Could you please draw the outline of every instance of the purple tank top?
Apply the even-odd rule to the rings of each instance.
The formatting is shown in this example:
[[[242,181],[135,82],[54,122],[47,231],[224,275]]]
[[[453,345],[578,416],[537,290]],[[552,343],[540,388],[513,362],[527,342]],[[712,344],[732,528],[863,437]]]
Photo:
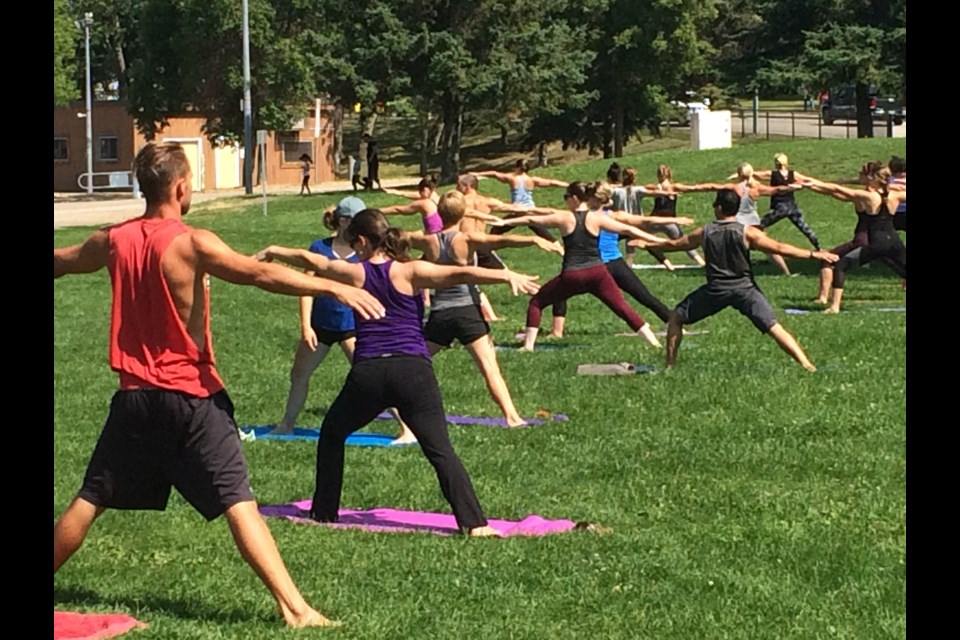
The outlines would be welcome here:
[[[420,356],[430,361],[430,357],[422,331],[424,309],[422,297],[418,294],[410,295],[397,291],[391,283],[389,274],[394,261],[390,260],[384,263],[378,264],[367,262],[362,263],[365,273],[365,279],[362,288],[376,298],[384,305],[386,312],[385,318],[378,320],[365,320],[355,313],[356,331],[356,345],[353,362],[366,359],[400,355]]]
[[[441,217],[437,211],[423,218],[424,229],[426,233],[431,234],[439,233],[443,228],[443,222]]]

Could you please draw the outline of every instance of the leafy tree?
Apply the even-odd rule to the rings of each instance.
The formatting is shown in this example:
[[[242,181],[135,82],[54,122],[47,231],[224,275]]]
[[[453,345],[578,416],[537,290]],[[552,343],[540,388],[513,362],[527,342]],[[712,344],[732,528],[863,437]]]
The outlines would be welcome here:
[[[75,44],[78,38],[78,30],[68,12],[66,0],[54,0],[54,106],[62,106],[79,96],[75,80],[76,67]]]
[[[622,155],[624,142],[643,127],[657,131],[670,97],[682,95],[691,80],[708,74],[707,59],[712,47],[699,36],[707,22],[716,16],[713,0],[604,0],[585,5],[578,19],[589,29],[585,47],[597,53],[587,74],[589,79],[586,88],[593,96],[584,108],[569,109],[566,113],[544,117],[533,123],[527,135],[527,142],[532,145],[544,140],[560,140],[565,144],[596,151],[602,150],[605,157]]]

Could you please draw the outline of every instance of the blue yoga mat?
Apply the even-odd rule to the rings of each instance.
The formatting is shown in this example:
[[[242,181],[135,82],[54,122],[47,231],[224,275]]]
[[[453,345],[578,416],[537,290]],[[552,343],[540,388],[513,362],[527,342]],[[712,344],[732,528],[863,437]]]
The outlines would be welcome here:
[[[294,434],[272,434],[268,432],[274,427],[268,426],[248,427],[240,427],[241,432],[248,434],[253,433],[256,439],[273,440],[302,440],[317,441],[319,434],[319,429],[294,428]],[[397,447],[406,445],[395,445],[391,444],[395,436],[387,434],[376,433],[356,432],[347,437],[346,444],[353,446],[382,447]]]

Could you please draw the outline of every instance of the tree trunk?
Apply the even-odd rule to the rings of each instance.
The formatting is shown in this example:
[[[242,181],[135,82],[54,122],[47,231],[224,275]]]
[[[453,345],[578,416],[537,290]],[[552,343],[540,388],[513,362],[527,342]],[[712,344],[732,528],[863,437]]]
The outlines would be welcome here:
[[[857,83],[855,90],[855,98],[857,117],[857,138],[868,138],[873,137],[873,125],[872,114],[870,106],[869,86],[863,83]]]
[[[434,124],[432,142],[432,154],[439,154],[440,150],[444,128],[444,122],[442,117],[437,119]]]
[[[537,166],[540,168],[547,167],[548,161],[546,151],[546,142],[542,141],[538,144],[537,151]]]
[[[333,112],[333,125],[334,129],[333,152],[334,171],[335,175],[339,173],[343,156],[343,126],[344,112],[342,104],[337,103]]]
[[[428,112],[420,112],[419,118],[420,118],[421,139],[420,144],[420,166],[418,175],[423,176],[427,175],[428,169],[428,150],[430,143],[430,124],[431,114]]]
[[[622,96],[617,95],[614,111],[614,118],[613,151],[613,155],[618,158],[623,156],[624,138],[624,108]]]
[[[463,114],[463,106],[461,101],[453,96],[448,95],[444,97],[444,121],[445,125],[443,130],[441,156],[441,172],[440,181],[444,183],[455,182],[459,174],[460,164],[460,152]]]
[[[502,149],[506,149],[508,142],[508,131],[507,126],[503,123],[499,123],[500,135],[500,145]]]

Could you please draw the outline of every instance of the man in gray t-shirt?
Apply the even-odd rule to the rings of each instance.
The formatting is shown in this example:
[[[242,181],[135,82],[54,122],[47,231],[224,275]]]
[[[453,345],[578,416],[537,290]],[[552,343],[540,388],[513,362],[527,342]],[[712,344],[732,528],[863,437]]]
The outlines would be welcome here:
[[[749,255],[751,249],[793,257],[837,262],[839,256],[825,251],[807,251],[791,245],[772,240],[756,227],[746,226],[736,220],[741,198],[733,189],[721,189],[713,203],[716,220],[684,237],[658,244],[656,248],[661,251],[683,251],[703,247],[706,264],[707,283],[685,297],[670,314],[667,332],[666,367],[671,368],[675,363],[684,324],[693,324],[728,307],[733,307],[750,320],[758,330],[771,336],[777,344],[808,371],[816,370],[794,337],[779,324],[772,308],[755,282]]]

